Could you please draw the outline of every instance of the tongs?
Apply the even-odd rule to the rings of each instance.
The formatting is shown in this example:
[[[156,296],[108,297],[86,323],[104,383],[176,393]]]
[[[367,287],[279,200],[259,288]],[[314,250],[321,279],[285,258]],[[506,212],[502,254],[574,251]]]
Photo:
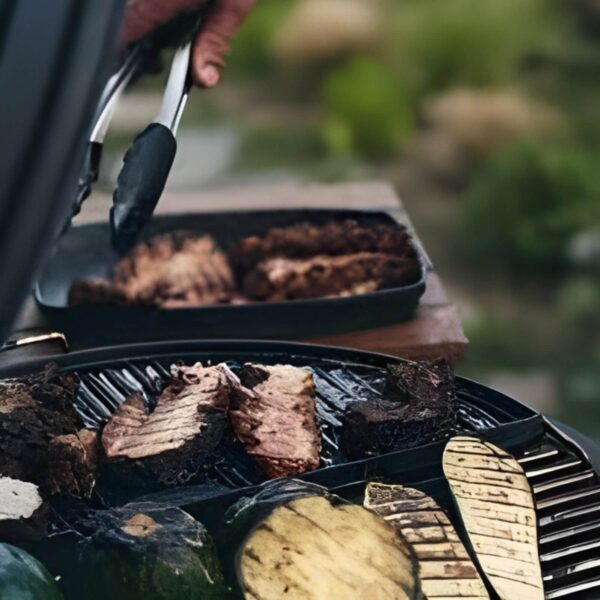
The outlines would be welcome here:
[[[188,97],[191,85],[189,70],[191,50],[191,41],[176,50],[173,60],[160,111],[154,120],[135,138],[134,142],[125,155],[123,165],[118,177],[110,216],[111,238],[113,247],[120,252],[125,252],[134,245],[141,230],[151,217],[166,184],[177,150],[176,134]]]
[[[166,184],[177,150],[176,134],[188,97],[191,85],[189,72],[191,49],[191,40],[178,47],[175,51],[160,110],[155,119],[138,135],[125,155],[122,168],[118,176],[110,216],[111,242],[114,249],[121,253],[125,252],[134,245],[142,229],[151,217]],[[118,103],[125,89],[147,58],[145,46],[139,45],[130,50],[118,72],[113,75],[106,85],[99,104],[94,127],[90,136],[86,161],[79,183],[79,188],[72,215],[77,214],[98,177],[104,139]]]

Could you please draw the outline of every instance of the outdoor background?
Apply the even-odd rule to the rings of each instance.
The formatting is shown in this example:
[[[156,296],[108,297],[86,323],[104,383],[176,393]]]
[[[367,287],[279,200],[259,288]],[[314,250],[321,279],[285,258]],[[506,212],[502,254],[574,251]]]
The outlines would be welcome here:
[[[495,386],[600,438],[600,0],[261,0],[236,39],[223,83],[217,90],[193,92],[179,137],[179,153],[170,186],[175,189],[297,181],[333,182],[360,179],[386,179],[393,183],[402,198],[431,257],[458,306],[471,346],[459,372]],[[141,82],[127,97],[111,132],[103,184],[109,190],[123,151],[135,133],[151,121],[160,102],[161,77]]]

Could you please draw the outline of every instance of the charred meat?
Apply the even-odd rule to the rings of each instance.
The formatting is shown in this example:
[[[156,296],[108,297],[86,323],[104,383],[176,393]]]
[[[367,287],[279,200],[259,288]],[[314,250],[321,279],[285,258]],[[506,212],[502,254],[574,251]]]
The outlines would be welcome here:
[[[241,381],[244,387],[237,390],[233,395],[229,417],[232,429],[235,435],[265,474],[270,478],[290,476],[318,468],[321,443],[316,417],[314,382],[311,373],[304,369],[288,365],[269,366],[245,364],[241,372]]]
[[[198,363],[189,367],[183,366],[174,368],[174,377],[171,383],[161,394],[153,411],[148,408],[140,396],[132,395],[121,405],[105,427],[102,434],[102,443],[106,457],[110,461],[127,459],[141,461],[156,473],[160,481],[167,483],[184,481],[196,472],[210,451],[214,449],[220,441],[226,426],[231,388],[231,377],[226,366],[205,367]]]
[[[262,261],[245,276],[243,283],[243,291],[249,298],[262,300],[275,301],[334,296],[346,296],[372,292],[382,288],[417,280],[420,272],[418,263],[409,259],[381,253],[363,253],[334,256],[321,255],[306,259],[281,258],[272,258]]]
[[[86,302],[148,305],[169,308],[215,304],[235,300],[235,283],[226,256],[216,248],[214,240],[207,236],[196,238],[164,235],[136,246],[130,254],[117,263],[111,280],[91,279],[74,285],[70,293],[70,304],[77,304]]]
[[[0,475],[36,484],[44,496],[65,492],[86,497],[90,494],[95,482],[96,456],[96,433],[83,429],[73,406],[73,400],[77,384],[75,376],[61,374],[52,366],[44,372],[26,378],[0,381]]]
[[[454,392],[454,379],[450,366],[444,362],[430,364],[407,362],[389,367],[389,391],[385,398],[369,399],[350,403],[344,416],[341,445],[343,451],[349,458],[362,458],[413,447],[449,437],[456,427],[457,410]]]

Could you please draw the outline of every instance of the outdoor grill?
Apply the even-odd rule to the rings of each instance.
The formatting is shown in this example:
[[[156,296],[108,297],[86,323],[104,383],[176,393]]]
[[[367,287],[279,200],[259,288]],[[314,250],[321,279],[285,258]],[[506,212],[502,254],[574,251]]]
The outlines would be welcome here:
[[[69,0],[46,6],[28,0],[13,4],[10,21],[2,24],[11,33],[2,49],[5,55],[19,53],[19,33],[35,38],[38,48],[20,59],[20,71],[0,80],[2,129],[16,146],[5,166],[0,205],[0,380],[42,372],[52,362],[61,373],[73,374],[77,382],[73,405],[86,429],[99,431],[134,393],[151,410],[170,379],[171,365],[226,365],[236,374],[244,363],[291,365],[309,370],[313,379],[320,446],[317,469],[303,471],[293,479],[319,486],[353,504],[362,504],[366,485],[371,482],[407,485],[430,496],[449,518],[463,543],[468,536],[443,468],[444,451],[450,435],[434,435],[426,443],[354,460],[345,454],[340,443],[343,419],[350,403],[385,399],[388,365],[408,364],[397,357],[340,348],[269,340],[300,339],[385,325],[410,319],[423,293],[431,266],[415,235],[411,242],[418,256],[420,275],[415,283],[343,297],[168,310],[115,306],[69,306],[68,295],[72,284],[83,277],[108,275],[119,257],[110,246],[110,226],[100,223],[68,228],[80,163],[85,151],[87,127],[110,66],[106,61],[124,5],[122,0],[101,3]],[[546,599],[600,599],[600,451],[591,441],[503,394],[473,381],[456,377],[457,422],[453,433],[492,444],[514,457],[523,468],[534,495],[541,568]],[[217,538],[227,526],[227,512],[239,502],[263,490],[269,481],[226,425],[226,432],[201,466],[184,481],[163,483],[144,470],[99,467],[97,482],[89,498],[75,498],[65,494],[50,494],[48,536],[24,544],[53,570],[66,569],[51,545],[63,535],[77,534],[77,520],[84,511],[138,507],[175,507],[188,513]],[[144,230],[144,237],[184,230],[194,235],[209,234],[224,246],[247,235],[303,221],[318,223],[352,218],[364,224],[387,223],[413,234],[408,223],[381,211],[320,210],[278,210],[160,216]],[[55,332],[4,345],[36,272],[35,294],[37,302]],[[26,344],[40,340],[72,340],[77,350],[56,354],[54,348]],[[23,104],[22,114],[12,123],[11,105]],[[227,562],[236,549],[221,550],[220,559]],[[27,139],[11,139],[21,124]],[[21,345],[21,358],[10,358],[11,348]],[[35,10],[40,18],[32,25],[26,12]],[[484,580],[492,598],[496,597],[489,579]],[[39,271],[42,257],[50,258]]]
[[[444,440],[419,447],[356,461],[349,460],[340,452],[338,438],[339,419],[347,403],[353,400],[375,397],[384,393],[385,366],[400,360],[394,357],[318,346],[270,342],[237,342],[215,341],[140,345],[70,353],[57,359],[60,368],[76,374],[80,382],[75,402],[79,414],[88,428],[100,427],[130,394],[137,392],[150,404],[169,379],[170,364],[201,362],[208,365],[226,361],[234,371],[243,362],[286,363],[309,368],[313,373],[316,385],[317,408],[323,443],[319,468],[297,478],[324,486],[334,493],[351,500],[359,499],[366,483],[373,480],[409,485],[429,493],[451,516],[455,514],[448,487],[443,478],[441,463]],[[468,380],[458,378],[459,432],[475,435],[512,453],[523,467],[534,492],[538,520],[540,553],[546,598],[597,598],[600,588],[600,483],[586,449],[553,423],[520,403],[500,393]],[[199,472],[186,485],[166,488],[144,478],[99,479],[92,501],[100,507],[118,506],[131,502],[155,503],[179,506],[212,530],[220,529],[226,511],[237,501],[256,492],[265,481],[264,475],[256,469],[240,447],[225,439]],[[1,374],[12,375],[42,368],[45,361],[35,360]],[[55,534],[68,522],[59,502],[55,507]]]

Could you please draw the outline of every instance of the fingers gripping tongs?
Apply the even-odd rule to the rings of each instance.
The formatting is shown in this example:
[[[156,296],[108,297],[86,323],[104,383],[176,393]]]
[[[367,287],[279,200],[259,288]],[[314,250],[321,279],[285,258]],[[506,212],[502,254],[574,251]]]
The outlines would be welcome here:
[[[137,136],[125,155],[122,168],[118,176],[110,217],[111,241],[114,248],[123,253],[133,246],[143,227],[151,217],[165,186],[177,149],[176,132],[187,101],[191,84],[189,73],[191,46],[190,42],[179,47],[175,52],[160,111],[153,122]],[[79,185],[79,191],[74,211],[75,215],[79,211],[82,203],[89,194],[93,183],[97,180],[103,142],[120,97],[142,63],[143,58],[141,48],[134,48],[128,55],[119,71],[108,81],[101,99],[94,128],[90,137],[87,160]]]

